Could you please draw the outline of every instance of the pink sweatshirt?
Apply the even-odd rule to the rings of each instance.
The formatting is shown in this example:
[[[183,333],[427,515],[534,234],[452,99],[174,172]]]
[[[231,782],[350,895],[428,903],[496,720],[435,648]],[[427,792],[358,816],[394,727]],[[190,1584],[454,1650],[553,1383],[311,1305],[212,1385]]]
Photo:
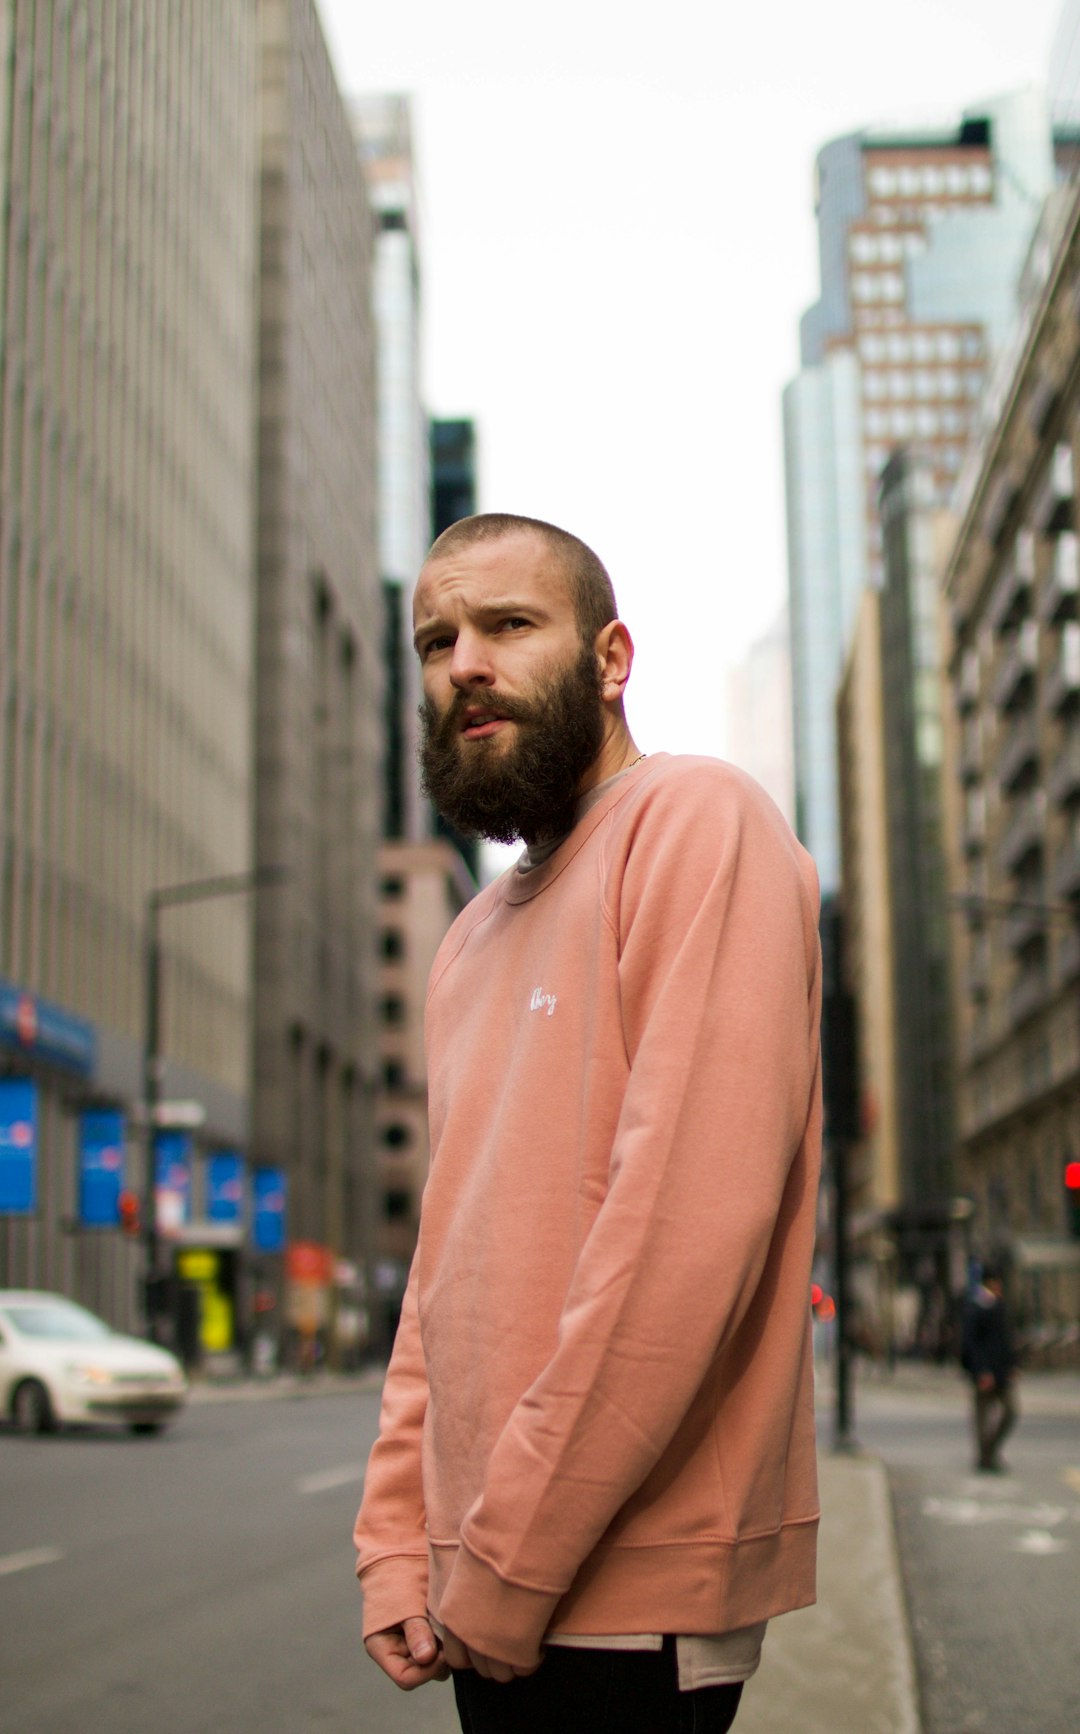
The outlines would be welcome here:
[[[471,903],[447,935],[432,970],[427,1009],[432,1162],[418,1244],[356,1528],[367,1635],[427,1609],[474,1648],[525,1667],[546,1633],[725,1632],[813,1601],[817,1514],[809,1295],[820,1143],[818,906],[815,870],[770,799],[743,773],[712,759],[655,755],[613,785],[541,868],[506,874]]]

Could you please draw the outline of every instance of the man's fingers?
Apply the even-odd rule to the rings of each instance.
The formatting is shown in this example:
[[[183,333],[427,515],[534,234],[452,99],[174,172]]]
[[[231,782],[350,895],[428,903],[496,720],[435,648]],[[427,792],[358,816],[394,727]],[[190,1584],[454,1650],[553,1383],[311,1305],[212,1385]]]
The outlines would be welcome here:
[[[427,1620],[405,1621],[406,1626],[421,1625],[426,1628],[432,1647],[430,1657],[422,1662],[415,1657],[403,1626],[370,1635],[364,1644],[371,1658],[400,1689],[407,1691],[433,1680],[446,1680],[449,1672],[446,1662],[433,1638]],[[412,1643],[422,1643],[424,1634],[413,1631]]]
[[[438,1652],[438,1646],[429,1621],[422,1616],[405,1619],[403,1627],[405,1642],[409,1652],[414,1661],[421,1665],[425,1665],[435,1660]]]
[[[451,1631],[445,1630],[443,1640],[443,1648],[447,1663],[453,1669],[470,1669],[473,1664],[466,1646]]]

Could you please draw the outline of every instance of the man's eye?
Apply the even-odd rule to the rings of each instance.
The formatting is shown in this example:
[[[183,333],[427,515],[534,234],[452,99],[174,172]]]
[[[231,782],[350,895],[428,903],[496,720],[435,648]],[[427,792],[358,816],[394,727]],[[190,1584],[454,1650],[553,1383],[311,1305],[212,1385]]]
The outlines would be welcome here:
[[[421,656],[424,660],[433,652],[447,648],[451,645],[452,641],[448,634],[425,641],[421,650]]]
[[[516,629],[530,626],[531,622],[524,617],[518,617],[509,617],[503,621],[504,627]]]

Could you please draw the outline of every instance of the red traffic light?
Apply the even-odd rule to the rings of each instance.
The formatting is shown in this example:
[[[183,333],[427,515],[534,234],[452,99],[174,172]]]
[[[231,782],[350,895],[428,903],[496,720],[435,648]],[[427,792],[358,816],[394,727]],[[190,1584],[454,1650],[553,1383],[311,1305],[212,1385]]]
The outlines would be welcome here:
[[[140,1207],[138,1194],[130,1189],[125,1189],[120,1192],[118,1199],[118,1207],[120,1227],[124,1233],[133,1236],[139,1234],[140,1222]]]
[[[1064,1178],[1066,1188],[1071,1191],[1080,1191],[1080,1161],[1072,1161],[1066,1164]]]
[[[812,1307],[816,1308],[820,1305],[823,1298],[823,1291],[822,1286],[815,1282],[811,1288],[811,1303]]]

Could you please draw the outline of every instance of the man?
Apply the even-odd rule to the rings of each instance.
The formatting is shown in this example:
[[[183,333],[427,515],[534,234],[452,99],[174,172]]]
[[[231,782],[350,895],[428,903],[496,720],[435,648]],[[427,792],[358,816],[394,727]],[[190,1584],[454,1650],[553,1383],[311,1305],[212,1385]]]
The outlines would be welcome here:
[[[432,1159],[417,1247],[356,1530],[368,1652],[403,1689],[452,1673],[463,1728],[475,1734],[726,1731],[772,1615],[813,1601],[817,1514],[809,1295],[820,1137],[818,895],[813,867],[772,803],[748,777],[712,759],[639,753],[622,708],[634,650],[601,562],[575,536],[533,520],[490,514],[456,523],[432,547],[415,590],[415,637],[425,693],[422,763],[431,798],[457,827],[528,845],[520,863],[470,903],[447,935],[432,969],[426,1015]],[[688,633],[687,680],[714,681],[707,628]]]
[[[1018,1411],[1014,1383],[1016,1360],[1004,1297],[1003,1272],[998,1265],[987,1262],[982,1267],[981,1277],[967,1305],[964,1316],[962,1362],[972,1381],[977,1471],[1000,1474],[1005,1468],[999,1456],[1001,1445],[1016,1423]]]

